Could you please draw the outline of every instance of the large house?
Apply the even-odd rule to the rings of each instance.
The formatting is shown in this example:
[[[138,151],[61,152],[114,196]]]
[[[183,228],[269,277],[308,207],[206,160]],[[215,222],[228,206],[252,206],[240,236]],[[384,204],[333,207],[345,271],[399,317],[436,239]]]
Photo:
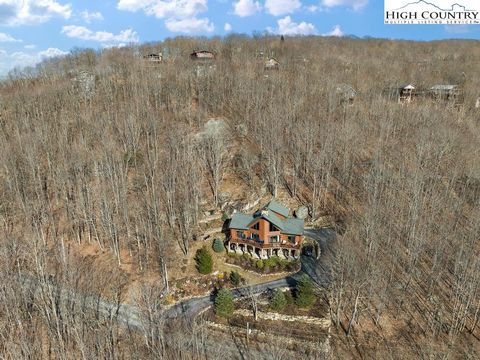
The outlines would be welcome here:
[[[247,253],[254,257],[263,259],[273,256],[289,259],[295,259],[299,257],[304,231],[304,220],[289,216],[290,210],[273,199],[265,206],[252,214],[234,213],[229,225],[228,251],[241,254]]]
[[[205,61],[205,60],[209,61],[211,60],[215,60],[216,56],[216,55],[214,52],[206,50],[196,50],[190,54],[190,58],[193,60],[201,60]]]
[[[446,101],[451,102],[456,105],[461,105],[463,102],[463,92],[461,87],[457,85],[452,85],[448,84],[446,85],[440,84],[442,85],[435,85],[431,87],[429,91],[430,95],[433,99]]]

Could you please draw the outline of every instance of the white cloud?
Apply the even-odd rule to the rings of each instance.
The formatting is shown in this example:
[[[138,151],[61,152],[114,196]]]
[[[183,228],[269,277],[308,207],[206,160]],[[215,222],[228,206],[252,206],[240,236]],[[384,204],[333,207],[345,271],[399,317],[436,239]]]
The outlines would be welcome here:
[[[40,51],[36,53],[25,52],[19,51],[20,52],[7,53],[6,51],[0,50],[0,55],[2,55],[0,63],[0,76],[5,74],[9,71],[16,67],[22,68],[30,66],[34,66],[44,60],[55,57],[67,55],[69,53],[56,48],[48,48],[48,49]]]
[[[53,17],[61,17],[66,19],[70,18],[72,11],[71,4],[63,4],[55,0],[0,0],[0,25],[12,26],[21,25],[32,25],[46,22]]]
[[[63,27],[61,32],[67,36],[73,38],[90,41],[105,43],[113,43],[122,42],[126,43],[137,42],[139,41],[137,33],[131,29],[122,30],[119,34],[116,35],[110,32],[102,31],[97,31],[95,32],[85,27],[81,26],[72,25],[68,25]]]
[[[176,19],[171,18],[167,20],[165,24],[168,30],[172,32],[191,33],[195,33],[214,32],[214,25],[210,22],[208,18],[204,18],[200,19],[193,17],[194,18]]]
[[[266,0],[265,5],[267,12],[274,16],[278,16],[291,13],[301,8],[302,4],[301,4],[300,0]]]
[[[99,12],[98,11],[92,12],[87,11],[89,10],[85,10],[80,13],[80,14],[84,21],[88,23],[90,23],[93,21],[101,21],[104,19],[103,15]]]
[[[151,15],[160,18],[191,18],[198,14],[207,10],[207,0],[119,0],[117,7],[120,10],[124,10],[134,12],[141,10],[145,12],[147,15]]]
[[[272,33],[284,35],[313,35],[317,33],[317,31],[314,25],[310,23],[303,22],[299,23],[295,23],[290,16],[286,16],[286,17],[277,21],[278,28],[274,29],[269,27],[267,30]]]
[[[16,39],[10,35],[5,33],[0,33],[0,42],[22,42],[22,40]]]
[[[330,7],[343,6],[349,7],[355,10],[356,11],[360,10],[365,7],[368,3],[368,0],[322,0],[322,4],[326,7]]]
[[[203,12],[207,11],[207,0],[118,0],[117,8],[120,10],[131,11],[131,12],[142,11],[147,15],[161,19],[165,19],[165,25],[170,32],[193,33],[199,32],[202,33],[214,32],[214,26],[208,18],[198,18],[197,15]]]
[[[106,49],[113,48],[121,48],[127,46],[127,44],[125,43],[115,43],[117,44],[109,43],[103,43],[105,44],[101,44],[102,48]]]
[[[47,50],[41,51],[38,54],[38,56],[42,59],[44,59],[56,57],[63,56],[68,54],[68,52],[63,51],[57,48],[48,48]]]
[[[261,10],[261,6],[259,2],[258,1],[250,0],[238,0],[234,5],[234,12],[237,16],[244,17],[250,16]]]
[[[344,36],[344,34],[340,26],[341,25],[335,25],[335,27],[329,32],[322,35],[325,36],[331,36],[340,37]]]
[[[227,32],[231,32],[232,30],[232,25],[229,23],[225,23],[224,27],[224,31]]]
[[[462,24],[458,24],[456,25],[445,25],[444,28],[445,32],[449,33],[450,34],[465,34],[470,32],[470,29],[468,25]]]
[[[28,44],[24,46],[25,49],[32,50],[36,48],[36,45],[32,44]]]

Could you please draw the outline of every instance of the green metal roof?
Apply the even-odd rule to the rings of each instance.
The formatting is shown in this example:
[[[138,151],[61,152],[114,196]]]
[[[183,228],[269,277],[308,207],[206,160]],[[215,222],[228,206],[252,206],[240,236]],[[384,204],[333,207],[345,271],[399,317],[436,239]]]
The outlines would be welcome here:
[[[254,218],[254,216],[240,213],[236,213],[232,215],[232,218],[229,225],[229,228],[234,229],[243,229],[247,230],[249,228],[249,224],[251,223]]]
[[[303,235],[304,231],[304,220],[300,219],[293,218],[289,218],[283,220],[284,227],[282,231],[283,233],[293,235]]]
[[[281,219],[275,212],[280,213],[280,211],[288,217],[288,209],[277,203],[273,203],[273,207],[276,207],[277,212],[271,208],[272,202],[270,202],[267,206],[252,215],[237,213],[233,214],[229,227],[231,229],[237,229],[246,230],[250,228],[255,221],[262,218],[273,224],[279,229],[281,233],[292,235],[303,235],[304,231],[304,220],[300,219],[292,218]]]
[[[272,199],[265,207],[265,208],[275,212],[285,217],[288,217],[289,213],[289,209],[275,200],[276,199]]]

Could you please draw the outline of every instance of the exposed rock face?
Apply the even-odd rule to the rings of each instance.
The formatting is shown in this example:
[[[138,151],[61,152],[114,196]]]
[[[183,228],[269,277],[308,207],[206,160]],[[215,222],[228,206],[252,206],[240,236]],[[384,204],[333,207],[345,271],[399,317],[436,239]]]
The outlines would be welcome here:
[[[211,118],[206,122],[202,131],[198,132],[195,136],[196,140],[199,141],[209,140],[216,139],[221,139],[228,138],[229,134],[228,124],[226,120],[222,118]]]
[[[309,214],[308,212],[308,208],[305,206],[301,206],[295,211],[295,215],[298,219],[302,219],[302,220],[307,218]]]
[[[261,200],[261,196],[253,195],[254,196],[249,196],[249,198],[254,200],[247,201],[249,200],[239,201],[232,201],[230,200],[226,202],[222,205],[222,209],[225,214],[229,217],[231,217],[233,213],[238,212],[249,212],[253,208],[259,204]]]

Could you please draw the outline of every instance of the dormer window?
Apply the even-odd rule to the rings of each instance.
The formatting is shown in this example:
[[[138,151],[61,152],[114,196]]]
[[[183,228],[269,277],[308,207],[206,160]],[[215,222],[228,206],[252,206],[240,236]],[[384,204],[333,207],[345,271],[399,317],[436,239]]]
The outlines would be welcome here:
[[[260,229],[259,222],[255,223],[252,227],[252,229],[257,230],[259,230]]]

